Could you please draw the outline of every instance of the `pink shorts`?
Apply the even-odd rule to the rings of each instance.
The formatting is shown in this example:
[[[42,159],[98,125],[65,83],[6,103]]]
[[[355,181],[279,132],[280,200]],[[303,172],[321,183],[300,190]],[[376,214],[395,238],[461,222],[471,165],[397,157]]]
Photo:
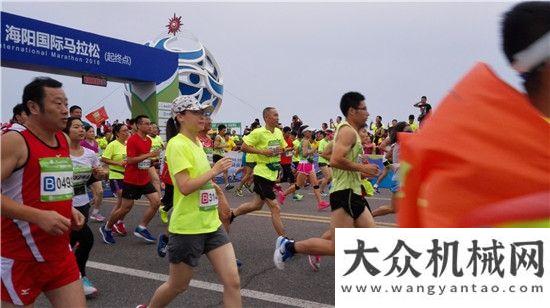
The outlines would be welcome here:
[[[298,165],[297,170],[300,173],[304,173],[302,174],[309,175],[313,170],[313,164],[308,162],[300,162]]]

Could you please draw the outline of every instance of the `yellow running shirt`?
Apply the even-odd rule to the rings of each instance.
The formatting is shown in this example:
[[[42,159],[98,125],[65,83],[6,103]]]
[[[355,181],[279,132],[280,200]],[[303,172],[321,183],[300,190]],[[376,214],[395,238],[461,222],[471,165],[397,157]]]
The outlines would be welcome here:
[[[126,145],[115,139],[115,140],[109,143],[103,152],[102,157],[116,162],[122,162],[126,157]],[[113,165],[109,165],[109,179],[124,179],[124,174],[125,168],[121,166]]]
[[[262,150],[278,148],[282,150],[287,147],[286,141],[284,139],[282,131],[278,128],[275,128],[273,133],[264,127],[261,127],[254,130],[248,135],[243,138],[243,141],[248,145],[252,146],[257,149]],[[259,176],[271,181],[275,181],[278,174],[278,170],[273,170],[268,167],[268,163],[273,168],[278,164],[280,168],[280,155],[270,157],[257,154],[255,156],[255,161],[257,164],[254,168],[254,175]]]
[[[212,169],[201,144],[198,140],[194,142],[182,134],[179,134],[168,141],[166,152],[166,161],[169,166],[170,176],[175,186],[174,193],[174,209],[169,222],[169,232],[177,234],[197,234],[210,233],[216,231],[221,224],[218,216],[217,205],[217,195],[210,181],[197,190],[186,196],[181,193],[176,183],[175,175],[180,172],[185,171],[189,174],[190,178],[196,178]]]

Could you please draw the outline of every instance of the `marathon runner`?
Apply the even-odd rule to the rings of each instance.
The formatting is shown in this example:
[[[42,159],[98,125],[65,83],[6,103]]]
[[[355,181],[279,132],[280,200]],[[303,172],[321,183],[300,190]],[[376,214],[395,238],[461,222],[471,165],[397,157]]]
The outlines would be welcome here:
[[[69,235],[71,229],[78,230],[84,225],[84,216],[72,206],[73,189],[72,184],[73,172],[67,137],[60,131],[66,127],[68,112],[67,98],[60,82],[48,77],[37,77],[24,88],[22,102],[29,117],[23,129],[6,132],[1,139],[1,189],[2,193],[1,208],[1,298],[3,307],[32,306],[38,296],[43,292],[54,307],[85,307],[85,299],[79,271],[75,257],[71,250]]]
[[[378,166],[370,164],[364,164],[359,161],[362,152],[361,139],[358,132],[364,126],[369,114],[365,102],[364,96],[357,92],[348,92],[341,97],[340,108],[346,120],[339,125],[336,130],[330,163],[333,169],[333,185],[330,191],[331,218],[330,233],[326,232],[321,238],[312,238],[302,241],[295,241],[283,236],[277,237],[273,260],[278,269],[284,269],[284,263],[290,259],[295,253],[314,255],[334,255],[335,241],[335,228],[364,227],[374,227],[374,221],[368,207],[368,202],[361,195],[361,174],[368,176],[374,176],[378,174]]]
[[[140,199],[142,195],[145,195],[149,201],[150,205],[146,211],[140,223],[134,230],[134,235],[144,240],[149,243],[155,243],[157,239],[152,235],[146,227],[155,215],[160,205],[160,196],[151,182],[148,170],[151,168],[151,158],[160,155],[159,151],[150,151],[152,140],[146,136],[150,131],[151,127],[151,123],[148,117],[144,115],[140,115],[135,118],[135,124],[138,131],[128,139],[126,144],[127,158],[123,183],[121,207],[112,213],[108,221],[104,226],[100,227],[100,232],[105,243],[110,244],[116,244],[111,232],[114,224],[125,217],[134,205],[134,200]]]
[[[117,203],[112,209],[111,214],[120,209],[122,202],[122,197],[123,181],[125,172],[125,168],[127,164],[126,155],[126,141],[129,137],[129,129],[127,125],[119,123],[113,125],[113,131],[112,131],[114,140],[109,143],[102,155],[101,161],[109,166],[109,182],[111,191],[117,198]],[[122,220],[118,220],[113,226],[114,231],[119,235],[124,236],[127,234],[126,228]]]
[[[231,167],[232,162],[230,158],[223,158],[211,167],[199,141],[197,137],[199,132],[204,127],[204,112],[211,110],[211,105],[200,105],[193,96],[180,96],[174,100],[172,107],[173,118],[169,119],[167,125],[167,130],[177,132],[176,136],[170,139],[167,146],[166,159],[170,168],[170,175],[174,184],[174,210],[169,223],[169,233],[168,254],[170,265],[168,281],[161,285],[155,292],[148,305],[141,305],[137,307],[165,307],[179,294],[187,289],[193,276],[193,270],[198,266],[201,255],[206,254],[223,285],[223,304],[227,307],[241,307],[240,281],[233,247],[224,229],[218,216],[217,207],[228,207],[227,203],[217,197],[224,193],[212,180],[216,176]]]
[[[280,216],[280,206],[276,199],[274,188],[278,173],[281,168],[280,161],[280,155],[287,146],[281,130],[277,127],[279,116],[277,110],[273,107],[268,107],[263,110],[263,116],[265,123],[265,127],[261,127],[254,130],[248,135],[243,138],[242,150],[248,153],[257,154],[255,158],[256,164],[253,171],[254,187],[255,196],[252,201],[241,205],[231,213],[231,222],[237,217],[261,209],[264,203],[268,205],[271,211],[272,223],[277,234],[281,236],[286,234]]]
[[[85,223],[82,229],[71,232],[71,245],[75,251],[76,258],[82,279],[85,297],[91,297],[96,295],[98,291],[93,285],[86,275],[86,264],[94,242],[93,233],[87,224],[90,207],[91,207],[87,189],[87,184],[90,179],[96,179],[100,181],[107,176],[108,171],[101,168],[101,165],[96,153],[88,148],[84,148],[81,143],[84,139],[86,134],[83,123],[79,118],[69,117],[64,132],[69,136],[70,142],[69,146],[71,159],[73,166],[73,181],[72,183],[74,194],[72,206],[85,216]]]

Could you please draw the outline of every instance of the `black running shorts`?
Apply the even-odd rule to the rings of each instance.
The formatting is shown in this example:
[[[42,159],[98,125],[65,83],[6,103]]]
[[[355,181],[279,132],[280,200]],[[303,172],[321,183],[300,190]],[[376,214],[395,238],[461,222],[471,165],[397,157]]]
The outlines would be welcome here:
[[[366,208],[370,211],[370,207],[366,199],[361,196],[354,193],[352,189],[346,189],[330,193],[329,200],[330,200],[331,210],[334,211],[342,207],[348,215],[355,219],[359,218]]]

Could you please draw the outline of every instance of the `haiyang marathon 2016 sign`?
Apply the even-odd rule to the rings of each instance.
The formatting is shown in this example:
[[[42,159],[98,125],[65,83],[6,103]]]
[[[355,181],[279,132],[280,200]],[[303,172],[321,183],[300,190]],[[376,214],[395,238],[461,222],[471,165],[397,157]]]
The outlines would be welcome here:
[[[65,27],[8,13],[1,11],[1,48],[2,66],[7,66],[35,70],[57,71],[68,72],[74,75],[84,74],[106,76],[110,78],[122,80],[160,82],[169,78],[173,73],[174,67],[177,67],[177,54],[162,50]]]

